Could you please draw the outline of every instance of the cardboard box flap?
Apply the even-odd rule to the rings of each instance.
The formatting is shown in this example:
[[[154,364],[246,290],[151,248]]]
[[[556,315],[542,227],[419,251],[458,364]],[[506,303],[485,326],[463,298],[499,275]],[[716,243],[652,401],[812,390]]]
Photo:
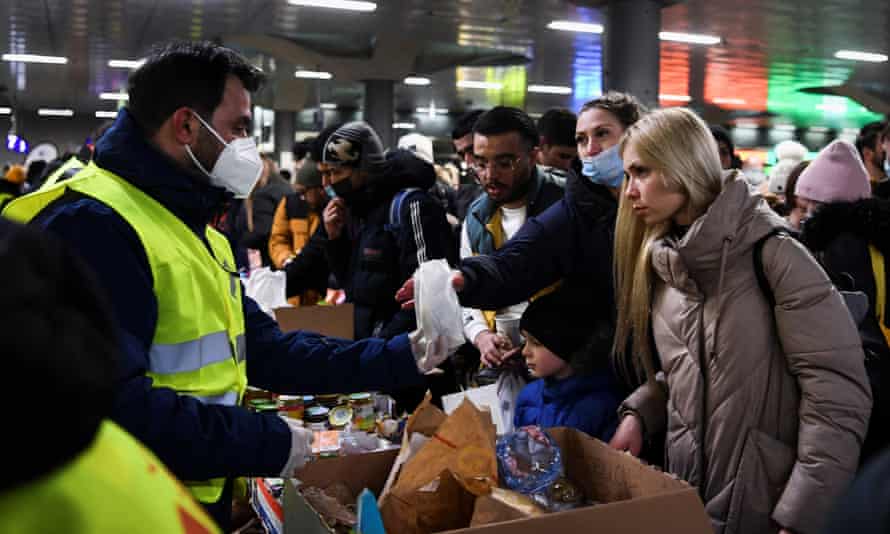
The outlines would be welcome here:
[[[324,489],[334,482],[344,482],[356,497],[366,487],[379,496],[384,483],[398,453],[398,449],[387,450],[357,455],[328,458],[324,458],[307,463],[301,470],[296,473],[296,477],[305,485],[318,487]]]
[[[582,487],[586,496],[595,501],[607,503],[674,492],[691,488],[686,482],[644,464],[631,455],[613,449],[604,443],[580,432],[568,428],[558,427],[547,430],[562,449],[565,472],[570,474],[569,478]]]

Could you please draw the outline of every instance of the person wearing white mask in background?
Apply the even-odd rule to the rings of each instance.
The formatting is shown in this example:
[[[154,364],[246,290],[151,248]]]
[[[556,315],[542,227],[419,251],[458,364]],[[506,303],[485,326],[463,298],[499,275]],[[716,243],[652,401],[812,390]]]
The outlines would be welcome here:
[[[306,332],[282,333],[274,321],[244,296],[228,239],[208,224],[231,198],[248,196],[263,168],[251,133],[251,96],[265,76],[234,51],[209,42],[176,42],[158,46],[129,80],[129,103],[97,145],[95,160],[73,178],[10,203],[3,213],[6,217],[46,229],[71,245],[94,271],[109,296],[119,332],[119,368],[111,419],[144,443],[182,480],[224,531],[229,531],[233,476],[292,476],[310,452],[311,433],[292,420],[251,412],[239,406],[248,383],[271,391],[288,394],[363,391],[417,386],[425,383],[414,354],[428,356],[432,367],[448,356],[434,352],[439,344],[416,332],[387,340],[369,339],[353,343]]]
[[[592,332],[614,327],[615,308],[612,283],[612,243],[618,195],[624,176],[624,169],[617,147],[624,131],[641,117],[646,110],[634,97],[625,93],[609,92],[583,105],[578,115],[575,140],[583,165],[582,176],[569,172],[564,198],[539,215],[528,220],[502,247],[490,254],[463,258],[453,279],[461,305],[481,309],[498,309],[526,300],[537,292],[560,281],[570,291],[590,303],[589,315]],[[414,284],[409,280],[396,295],[405,307],[413,306]]]

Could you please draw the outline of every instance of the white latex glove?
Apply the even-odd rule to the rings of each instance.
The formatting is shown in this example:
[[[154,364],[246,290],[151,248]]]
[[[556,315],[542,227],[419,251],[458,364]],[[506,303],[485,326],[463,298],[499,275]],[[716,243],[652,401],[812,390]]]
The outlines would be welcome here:
[[[281,473],[281,478],[293,478],[294,472],[304,466],[312,452],[313,432],[303,427],[303,421],[282,417],[290,428],[292,441],[289,458]]]
[[[424,374],[431,374],[436,368],[440,364],[448,358],[449,354],[449,350],[446,345],[446,341],[441,337],[428,341],[419,328],[409,334],[409,340],[418,370]]]

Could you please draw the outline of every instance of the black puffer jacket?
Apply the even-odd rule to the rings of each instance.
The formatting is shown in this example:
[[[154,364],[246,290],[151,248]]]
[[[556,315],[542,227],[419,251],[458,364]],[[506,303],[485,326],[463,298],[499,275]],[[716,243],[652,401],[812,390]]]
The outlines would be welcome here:
[[[371,336],[389,338],[416,328],[414,310],[402,311],[393,296],[423,261],[444,258],[452,264],[456,261],[456,247],[442,206],[427,192],[436,180],[434,168],[405,149],[387,152],[384,168],[364,190],[350,198],[349,210],[350,216],[344,231],[337,240],[326,240],[326,252],[329,266],[347,295],[347,301],[355,304],[355,340]],[[418,188],[404,198],[399,215],[400,226],[389,228],[389,212],[395,196],[400,190]],[[324,234],[323,224],[317,233]]]
[[[865,462],[890,443],[890,427],[887,423],[890,411],[890,351],[875,314],[877,288],[868,245],[874,246],[883,255],[885,263],[884,287],[890,287],[890,278],[887,274],[890,270],[890,200],[869,198],[853,202],[843,202],[824,205],[804,224],[800,239],[814,254],[835,284],[842,290],[863,291],[869,298],[869,312],[859,326],[859,331],[867,357],[866,364],[873,392],[873,411],[868,432],[861,456]],[[886,298],[884,306],[885,324],[890,318],[890,298]]]

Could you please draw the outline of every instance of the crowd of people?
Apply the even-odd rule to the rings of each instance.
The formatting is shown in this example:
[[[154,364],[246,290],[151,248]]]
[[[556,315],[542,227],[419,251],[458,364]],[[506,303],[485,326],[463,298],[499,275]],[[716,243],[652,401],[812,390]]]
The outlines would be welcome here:
[[[521,109],[501,106],[466,113],[451,135],[458,165],[438,165],[430,138],[415,133],[386,148],[371,125],[361,121],[332,125],[294,147],[295,166],[284,170],[258,152],[249,132],[252,96],[265,77],[234,51],[211,43],[179,42],[159,46],[129,79],[129,103],[85,150],[34,170],[12,165],[0,181],[0,204],[7,219],[0,227],[0,266],[19,287],[4,294],[10,308],[24,310],[7,326],[28,338],[0,336],[18,381],[49,374],[59,392],[81,391],[59,452],[38,465],[16,464],[12,480],[0,488],[0,527],[16,522],[50,530],[59,517],[33,513],[76,476],[105,480],[113,470],[139,470],[146,462],[164,473],[151,482],[178,503],[192,527],[230,529],[233,479],[242,476],[291,476],[305,461],[312,433],[286,419],[248,411],[239,404],[248,384],[284,394],[381,390],[393,394],[401,411],[411,412],[429,389],[437,397],[517,370],[527,383],[517,396],[515,425],[570,426],[665,468],[697,488],[716,533],[841,533],[855,516],[868,532],[887,528],[860,496],[888,491],[880,475],[890,466],[885,383],[890,375],[890,326],[885,257],[890,251],[890,125],[868,124],[854,144],[835,139],[809,162],[807,147],[791,141],[776,146],[777,164],[760,184],[745,177],[728,133],[684,108],[648,110],[631,94],[609,91],[573,111],[553,108],[536,122]],[[285,334],[243,291],[240,279],[259,267],[285,272],[287,301],[294,306],[354,304],[355,342],[299,331]],[[417,326],[412,275],[422,263],[436,259],[447,260],[463,313],[465,344],[454,352]],[[520,316],[522,344],[496,327],[497,316]],[[138,508],[147,526],[184,522],[146,506]],[[88,460],[115,446],[122,451],[115,466]],[[58,341],[32,332],[38,322],[60,328]],[[180,479],[203,508],[169,489]],[[847,487],[868,460],[873,464],[844,498]]]

